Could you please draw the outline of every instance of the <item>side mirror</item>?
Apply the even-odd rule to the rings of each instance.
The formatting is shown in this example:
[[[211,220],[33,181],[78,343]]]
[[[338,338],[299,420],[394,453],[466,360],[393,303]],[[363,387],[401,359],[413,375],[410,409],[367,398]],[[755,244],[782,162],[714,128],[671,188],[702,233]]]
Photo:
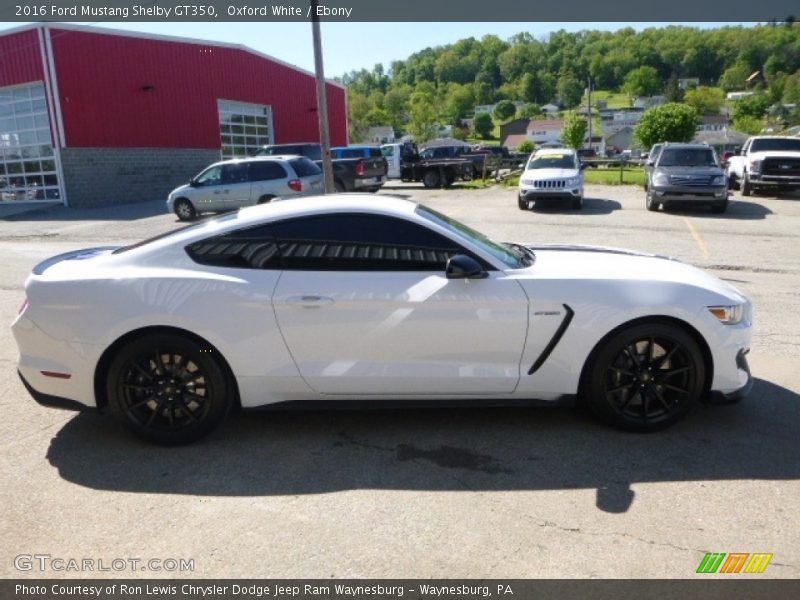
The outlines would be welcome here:
[[[446,277],[449,279],[483,279],[488,277],[489,275],[475,259],[465,255],[454,255],[448,261],[446,267]]]
[[[196,187],[197,185],[196,180],[193,178],[189,180],[188,185],[191,187]]]

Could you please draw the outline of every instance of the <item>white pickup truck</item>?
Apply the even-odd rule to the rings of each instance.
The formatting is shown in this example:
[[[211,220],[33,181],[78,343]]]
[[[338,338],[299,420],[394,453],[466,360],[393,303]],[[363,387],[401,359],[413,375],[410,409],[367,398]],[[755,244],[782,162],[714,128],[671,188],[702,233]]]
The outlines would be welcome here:
[[[741,190],[743,196],[750,196],[755,189],[769,189],[779,192],[800,190],[800,137],[764,136],[749,137],[743,146],[741,152],[729,159],[726,172],[732,188]]]

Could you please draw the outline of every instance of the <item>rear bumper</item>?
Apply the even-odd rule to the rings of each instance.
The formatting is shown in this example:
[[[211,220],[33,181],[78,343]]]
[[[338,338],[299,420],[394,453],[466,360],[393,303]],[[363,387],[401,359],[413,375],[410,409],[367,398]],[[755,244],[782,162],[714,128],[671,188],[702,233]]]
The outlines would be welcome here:
[[[74,400],[66,398],[51,395],[40,392],[33,388],[18,369],[17,373],[28,392],[37,403],[48,408],[54,408],[66,410],[85,412],[97,412],[96,408],[88,406]]]
[[[372,176],[374,177],[358,178],[354,179],[354,189],[366,189],[380,187],[386,182],[387,178],[386,176]]]

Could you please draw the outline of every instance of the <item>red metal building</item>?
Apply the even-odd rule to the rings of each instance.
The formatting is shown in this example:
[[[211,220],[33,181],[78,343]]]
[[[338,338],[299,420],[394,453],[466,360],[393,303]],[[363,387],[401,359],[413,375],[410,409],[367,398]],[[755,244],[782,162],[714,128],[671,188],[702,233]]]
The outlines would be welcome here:
[[[37,24],[0,33],[0,201],[60,200],[74,206],[98,205],[160,198],[212,161],[247,154],[265,143],[319,141],[315,80],[313,74],[242,46],[67,25]],[[340,85],[329,81],[327,88],[331,140],[334,145],[347,144],[346,90]]]

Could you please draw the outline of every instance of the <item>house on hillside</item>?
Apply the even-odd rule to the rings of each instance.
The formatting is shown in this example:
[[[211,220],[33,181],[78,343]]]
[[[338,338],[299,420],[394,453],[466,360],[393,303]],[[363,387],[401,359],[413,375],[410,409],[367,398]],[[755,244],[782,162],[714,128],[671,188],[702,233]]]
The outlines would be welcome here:
[[[542,112],[546,114],[551,116],[557,114],[560,110],[558,106],[551,103],[542,106],[541,108]]]
[[[606,149],[610,150],[613,148],[620,150],[620,151],[633,149],[634,143],[634,128],[627,126],[605,137],[605,145]]]
[[[720,131],[726,129],[729,124],[729,118],[725,115],[703,115],[698,119],[697,131]]]
[[[526,136],[528,126],[530,122],[530,119],[524,118],[515,119],[500,125],[500,135],[501,145],[511,147],[506,142],[507,138],[512,135],[521,135]]]
[[[517,147],[524,141],[530,141],[526,133],[520,134],[510,134],[504,138],[502,138],[502,145],[512,151],[516,151]]]
[[[618,109],[600,111],[601,127],[604,135],[607,137],[626,128],[634,128],[642,117],[644,113],[644,109],[640,108],[631,107]]]
[[[693,77],[695,78],[678,78],[678,85],[679,89],[684,90],[690,89],[699,86],[700,81],[699,78]]]
[[[529,122],[526,131],[527,137],[536,144],[539,145],[550,143],[557,143],[561,141],[561,135],[564,124],[564,119],[536,119]]]
[[[371,143],[380,144],[393,143],[395,140],[395,132],[391,126],[376,126],[369,128],[365,137],[365,141]]]

